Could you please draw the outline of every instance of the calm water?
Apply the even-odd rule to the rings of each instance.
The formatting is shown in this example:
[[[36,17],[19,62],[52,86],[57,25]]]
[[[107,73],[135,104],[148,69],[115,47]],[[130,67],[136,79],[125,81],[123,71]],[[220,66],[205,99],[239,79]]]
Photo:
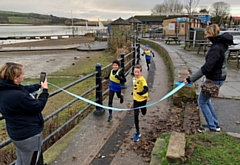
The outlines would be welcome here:
[[[98,26],[94,27],[78,26],[46,26],[48,25],[41,26],[23,25],[6,25],[0,24],[0,38],[9,37],[11,36],[16,37],[35,36],[44,36],[63,35],[83,35],[87,32],[92,30],[100,30]]]

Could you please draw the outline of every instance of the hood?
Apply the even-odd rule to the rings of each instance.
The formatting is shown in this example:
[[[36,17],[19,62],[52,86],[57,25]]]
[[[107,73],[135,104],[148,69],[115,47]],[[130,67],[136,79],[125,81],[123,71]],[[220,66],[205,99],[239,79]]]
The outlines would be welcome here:
[[[0,90],[5,90],[12,89],[21,90],[21,88],[22,90],[21,85],[17,85],[11,82],[12,81],[2,80],[0,78]]]
[[[233,45],[234,44],[233,41],[233,37],[230,33],[226,32],[216,37],[208,37],[209,40],[213,43],[223,43],[229,45]]]

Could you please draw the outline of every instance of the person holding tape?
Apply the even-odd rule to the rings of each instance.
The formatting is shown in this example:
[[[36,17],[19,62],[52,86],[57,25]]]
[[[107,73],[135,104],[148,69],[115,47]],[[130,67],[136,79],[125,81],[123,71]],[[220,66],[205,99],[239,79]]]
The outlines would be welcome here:
[[[44,125],[44,121],[43,117],[41,113],[45,106],[49,96],[48,92],[48,88],[47,79],[39,84],[29,85],[21,85],[24,78],[24,66],[21,64],[12,62],[8,62],[0,66],[0,112],[3,116],[5,120],[6,124],[7,131],[9,136],[16,148],[17,157],[16,164],[19,165],[43,165],[42,149],[41,148],[42,144],[42,140],[41,133],[43,129]],[[37,99],[36,99],[32,93],[40,89],[38,88],[42,88],[42,92]]]
[[[213,24],[211,25],[205,29],[205,38],[207,38],[212,44],[205,58],[205,62],[203,66],[196,72],[191,76],[185,79],[184,82],[187,83],[195,82],[196,81],[204,75],[206,78],[205,83],[216,84],[222,86],[224,83],[226,79],[227,73],[227,67],[228,47],[233,44],[233,36],[230,34],[226,32],[221,35],[219,35],[220,31],[220,29],[218,25],[217,24]],[[201,91],[198,97],[198,104],[202,112],[207,123],[207,125],[203,125],[198,128],[198,132],[204,132],[206,127],[207,128],[213,132],[219,132],[221,129],[213,106],[210,100],[210,97],[204,96],[203,97],[202,90]]]
[[[120,65],[119,61],[118,60],[114,60],[112,63],[112,69],[108,75],[103,79],[110,79],[109,86],[109,97],[108,106],[111,107],[112,107],[113,103],[113,99],[115,92],[118,98],[120,98],[120,103],[122,104],[124,100],[124,98],[122,94],[121,93],[121,86],[120,82],[126,82],[126,78],[124,73],[122,69],[119,69]],[[109,110],[109,114],[108,121],[109,123],[112,119],[112,110]]]
[[[148,69],[147,70],[151,69],[148,67],[150,67],[149,64],[150,66],[152,55],[154,58],[154,52],[148,48],[150,47],[149,44],[146,44],[145,47],[145,49],[143,53],[142,52],[142,56],[146,55],[145,56],[147,67]]]
[[[137,142],[141,136],[140,130],[139,127],[139,109],[136,107],[139,107],[146,106],[148,98],[148,87],[147,83],[145,79],[142,75],[142,66],[140,65],[135,65],[134,69],[133,86],[133,100],[134,116],[134,120],[136,131],[136,132],[133,138],[133,141]],[[146,115],[147,111],[147,109],[146,107],[142,107],[141,110],[142,115]]]

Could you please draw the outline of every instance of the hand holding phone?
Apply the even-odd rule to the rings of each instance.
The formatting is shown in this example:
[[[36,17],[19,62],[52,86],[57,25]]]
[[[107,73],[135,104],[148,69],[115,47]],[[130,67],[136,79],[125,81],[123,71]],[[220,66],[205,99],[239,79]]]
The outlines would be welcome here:
[[[43,82],[44,82],[46,77],[46,72],[41,72],[40,77],[40,85],[42,81]]]

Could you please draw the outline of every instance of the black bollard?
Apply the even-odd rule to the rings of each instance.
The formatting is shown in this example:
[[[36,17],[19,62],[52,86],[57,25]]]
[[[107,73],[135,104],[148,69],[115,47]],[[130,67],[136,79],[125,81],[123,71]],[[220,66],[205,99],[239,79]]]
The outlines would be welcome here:
[[[121,53],[121,68],[124,74],[125,72],[125,64],[124,63],[125,59],[124,55],[125,57],[125,53]],[[125,82],[120,81],[121,87],[123,89],[127,88],[125,84]]]
[[[102,80],[101,67],[102,65],[98,63],[95,67],[97,72],[96,75],[96,87],[97,85],[96,92],[96,103],[103,105],[102,102]],[[99,116],[104,114],[105,112],[105,110],[101,107],[96,106],[96,110],[94,112],[95,115]]]
[[[134,69],[136,57],[135,58],[136,54],[136,47],[133,47],[133,53],[132,66],[132,70],[131,75],[134,75]]]
[[[140,59],[141,61],[140,54],[140,40],[138,39],[136,44],[137,56],[137,64],[139,64]]]

